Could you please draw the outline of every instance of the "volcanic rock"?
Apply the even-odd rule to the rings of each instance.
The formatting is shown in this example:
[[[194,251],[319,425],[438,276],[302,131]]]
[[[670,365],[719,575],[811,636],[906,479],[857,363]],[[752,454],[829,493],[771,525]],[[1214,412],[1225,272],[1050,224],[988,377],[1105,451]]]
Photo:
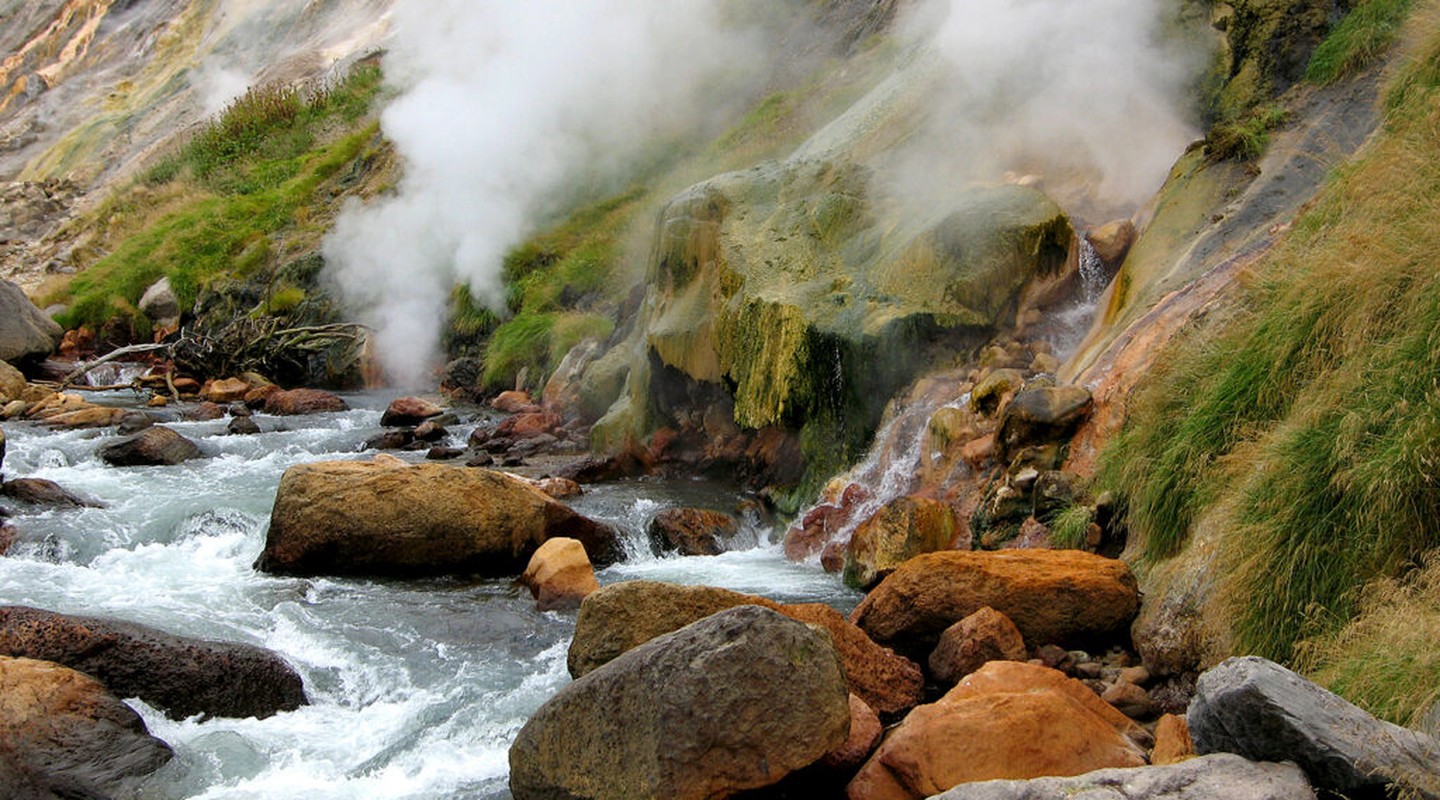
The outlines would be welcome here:
[[[1048,777],[1029,780],[998,780],[963,784],[935,796],[931,800],[1053,800],[1057,798],[1093,798],[1107,800],[1197,800],[1213,798],[1229,800],[1313,800],[1315,795],[1303,772],[1292,764],[1256,763],[1231,755],[1213,755],[1167,766],[1104,769],[1073,777]]]
[[[261,387],[246,394],[246,402],[249,406],[251,394],[264,391],[263,409],[266,413],[274,415],[300,415],[317,413],[346,411],[349,407],[342,399],[332,393],[316,389],[304,389],[282,390]]]
[[[103,461],[114,466],[142,466],[175,465],[200,456],[201,452],[196,444],[173,430],[162,426],[153,426],[138,434],[104,444],[98,449],[98,454]]]
[[[173,756],[169,747],[149,734],[140,716],[105,689],[98,681],[81,673],[56,664],[31,659],[0,657],[0,754],[0,781],[6,797],[18,800],[68,800],[72,798],[104,798],[126,795],[138,780],[160,768]]]
[[[581,515],[547,496],[523,479],[498,472],[430,463],[411,465],[393,458],[378,455],[374,462],[322,462],[293,466],[281,477],[265,546],[256,567],[279,574],[408,576],[454,574],[517,574],[544,540],[562,535],[581,540],[593,563],[610,564],[621,554],[614,530]]]
[[[572,676],[580,677],[646,641],[723,610],[745,604],[757,605],[828,630],[840,656],[850,690],[880,714],[898,714],[920,702],[923,691],[923,677],[918,665],[878,645],[836,611],[825,604],[781,604],[767,599],[713,587],[677,585],[650,581],[629,581],[606,586],[586,598],[581,607],[567,661]]]
[[[695,508],[669,508],[661,511],[654,516],[646,529],[653,547],[660,551],[677,551],[688,556],[717,555],[725,551],[725,541],[733,537],[738,531],[738,522],[731,516],[719,511]]]
[[[952,506],[935,500],[919,497],[901,497],[887,504],[856,528],[847,547],[843,581],[851,587],[864,590],[872,587],[906,561],[920,554],[950,549],[965,526]]]
[[[567,797],[664,798],[686,800],[722,797],[774,784],[788,774],[816,762],[847,739],[850,715],[846,685],[837,656],[825,633],[763,608],[745,606],[721,612],[640,646],[565,687],[535,713],[520,732],[510,750],[510,789],[516,800]]]
[[[579,607],[584,598],[599,588],[592,566],[581,543],[572,538],[558,537],[547,540],[536,550],[520,579],[536,599],[539,610],[544,611]]]
[[[905,653],[929,654],[943,630],[987,605],[1011,618],[1027,643],[1077,644],[1124,635],[1139,605],[1136,581],[1126,563],[1074,550],[1009,550],[992,552],[952,551],[923,555],[908,561],[880,583],[857,607],[850,618],[876,641]]]
[[[1011,620],[1003,614],[987,606],[980,609],[951,626],[942,633],[938,645],[927,660],[931,676],[943,684],[952,685],[993,660],[1025,661],[1028,655],[1022,635]]]
[[[444,413],[444,409],[432,402],[416,397],[400,397],[391,402],[382,416],[381,425],[387,427],[414,427],[431,418],[440,416]]]
[[[1029,388],[1017,394],[1001,415],[996,441],[997,453],[1002,462],[1008,462],[1008,457],[1025,447],[1063,441],[1072,436],[1093,406],[1090,391],[1078,386]]]
[[[17,285],[7,280],[0,280],[0,361],[14,361],[46,356],[52,352],[64,334],[62,328],[35,306]]]
[[[8,497],[22,503],[60,508],[103,507],[102,504],[87,500],[72,493],[50,480],[33,478],[20,478],[0,483],[0,496]],[[3,451],[3,442],[0,442],[0,451]]]
[[[93,676],[119,697],[138,697],[177,720],[197,715],[228,717],[269,717],[278,712],[293,710],[306,703],[301,677],[273,652],[247,644],[210,641],[172,635],[138,624],[116,620],[71,616],[25,607],[0,607],[0,655],[51,661]]]

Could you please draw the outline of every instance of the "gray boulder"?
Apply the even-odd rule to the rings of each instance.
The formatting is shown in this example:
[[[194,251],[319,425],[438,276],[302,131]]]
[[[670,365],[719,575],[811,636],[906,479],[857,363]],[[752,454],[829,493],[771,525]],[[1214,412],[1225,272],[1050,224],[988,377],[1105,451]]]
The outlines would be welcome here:
[[[17,285],[8,281],[0,280],[0,361],[13,361],[48,356],[53,350],[64,333],[61,327],[37,308]]]
[[[97,452],[101,459],[112,466],[142,466],[175,465],[201,455],[199,447],[193,442],[171,429],[161,426],[153,426],[135,435],[102,445]]]
[[[1052,800],[1057,797],[1072,800],[1211,800],[1218,797],[1227,800],[1313,800],[1314,794],[1303,772],[1292,764],[1258,763],[1230,754],[1218,754],[1188,760],[1172,765],[1100,770],[1074,777],[1051,777],[1028,780],[997,780],[961,784],[931,800]]]
[[[510,750],[510,788],[516,800],[606,797],[688,799],[726,797],[745,790],[772,785],[792,772],[811,765],[847,739],[850,715],[846,682],[830,639],[824,632],[761,607],[742,606],[713,615],[635,648],[570,684],[538,710],[520,732]]]
[[[178,300],[167,277],[163,277],[146,289],[139,302],[138,308],[157,324],[172,324],[178,321],[181,312]]]
[[[1019,392],[1002,413],[996,438],[997,453],[1003,463],[1008,463],[1008,457],[1026,446],[1064,441],[1070,437],[1089,414],[1094,402],[1089,391],[1079,386],[1059,386],[1028,389]]]
[[[1411,797],[1440,798],[1440,743],[1426,735],[1379,720],[1336,695],[1273,662],[1255,656],[1228,659],[1201,676],[1186,716],[1197,754],[1228,752],[1259,761],[1293,761],[1303,769],[1315,786],[1351,796],[1383,795],[1388,785],[1403,787]]]

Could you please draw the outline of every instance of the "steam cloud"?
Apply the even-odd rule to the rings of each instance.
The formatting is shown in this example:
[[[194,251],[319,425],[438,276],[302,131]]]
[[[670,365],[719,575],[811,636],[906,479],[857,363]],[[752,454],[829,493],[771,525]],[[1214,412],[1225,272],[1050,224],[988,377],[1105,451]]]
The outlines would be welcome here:
[[[434,367],[450,288],[465,283],[477,298],[499,308],[503,297],[499,274],[504,253],[531,231],[535,221],[576,183],[616,174],[655,142],[709,117],[722,98],[734,96],[763,62],[753,33],[725,22],[722,0],[657,3],[647,0],[594,0],[560,3],[533,3],[508,0],[401,0],[394,9],[395,36],[386,63],[387,77],[404,92],[384,112],[381,123],[406,163],[398,191],[368,206],[348,207],[325,244],[325,254],[343,298],[374,327],[376,351],[388,381],[401,387],[419,387]]]
[[[929,0],[908,17],[908,36],[928,38],[943,62],[945,75],[930,123],[902,150],[895,167],[900,192],[918,201],[967,179],[994,179],[1007,170],[1042,174],[1051,193],[1064,193],[1058,182],[1085,187],[1080,209],[1058,197],[1074,213],[1129,213],[1158,189],[1176,158],[1197,135],[1192,86],[1207,42],[1193,31],[1181,34],[1175,17],[1179,3],[1155,0]]]
[[[341,296],[375,329],[376,352],[389,382],[406,388],[424,385],[436,364],[449,291],[458,282],[494,308],[502,308],[501,259],[573,185],[620,174],[652,143],[717,113],[718,98],[744,96],[766,72],[762,35],[735,23],[736,9],[777,8],[772,0],[688,0],[682,3],[625,0],[525,3],[508,0],[399,0],[394,12],[395,33],[386,63],[387,77],[401,92],[382,117],[383,128],[406,163],[398,191],[366,206],[347,207],[325,244],[325,254]],[[1163,0],[925,0],[912,6],[900,31],[912,44],[938,54],[946,68],[927,123],[880,165],[899,196],[921,203],[970,179],[996,180],[1005,169],[1044,173],[1053,194],[1078,185],[1090,209],[1131,211],[1159,187],[1170,165],[1195,134],[1186,99],[1198,59],[1163,38],[1164,13],[1175,5]]]

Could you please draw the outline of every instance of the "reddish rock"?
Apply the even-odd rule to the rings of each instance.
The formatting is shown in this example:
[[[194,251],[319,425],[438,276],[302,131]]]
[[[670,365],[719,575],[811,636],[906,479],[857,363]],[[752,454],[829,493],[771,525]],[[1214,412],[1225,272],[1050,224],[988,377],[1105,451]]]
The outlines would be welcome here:
[[[876,713],[865,702],[852,693],[849,697],[850,715],[850,725],[849,734],[845,742],[825,755],[822,762],[826,767],[838,770],[853,770],[861,766],[874,750],[883,733],[883,727]]]
[[[93,429],[109,427],[118,423],[125,413],[124,409],[89,405],[45,416],[43,421],[47,426],[64,429]],[[32,408],[31,415],[35,413]]]
[[[331,392],[315,389],[273,390],[265,396],[263,408],[266,413],[274,415],[297,415],[344,411],[348,410],[348,405],[340,398]]]
[[[878,585],[854,610],[851,619],[882,645],[891,646],[903,653],[930,653],[944,629],[987,605],[1011,618],[1026,641],[1078,645],[1125,635],[1140,603],[1135,578],[1125,562],[1071,550],[1008,550],[991,552],[952,551],[923,555],[908,561]]]
[[[1144,749],[1120,729],[1113,717],[1120,717],[1119,726],[1136,726],[1100,701],[1086,686],[1053,671],[1014,662],[992,662],[963,681],[935,703],[915,708],[886,738],[847,788],[849,800],[914,800],[943,792],[963,782],[1077,775],[1106,767],[1134,767],[1144,765]]]
[[[282,391],[279,386],[272,384],[265,384],[254,388],[246,392],[243,399],[244,404],[249,408],[254,409],[260,409],[264,407],[268,398],[272,395]]]
[[[988,662],[997,660],[1024,661],[1028,655],[1022,635],[1011,620],[1003,614],[987,606],[982,608],[946,629],[941,635],[939,643],[930,656],[928,663],[932,677],[944,684],[953,684],[984,666]]]
[[[1116,267],[1121,263],[1136,239],[1137,233],[1135,225],[1128,219],[1119,219],[1094,227],[1084,235],[1094,249],[1097,256],[1109,266]]]
[[[184,395],[195,395],[199,393],[201,389],[201,383],[193,378],[183,377],[178,377],[173,379],[171,383],[177,393]]]
[[[428,442],[436,442],[444,438],[448,435],[448,430],[433,419],[422,422],[414,428],[414,437],[418,440]]]
[[[914,496],[899,498],[887,504],[857,527],[848,544],[844,573],[845,584],[858,589],[869,589],[904,562],[921,554],[950,549],[965,526],[950,505],[928,498]]]
[[[516,439],[534,438],[546,434],[553,433],[563,422],[562,418],[557,414],[546,412],[531,412],[518,414],[502,421],[495,431],[495,436]]]
[[[847,543],[835,542],[831,541],[821,552],[820,560],[823,571],[835,575],[843,570],[847,553]]]
[[[559,500],[582,495],[584,491],[580,484],[575,481],[561,477],[547,477],[535,480],[535,486],[550,497]]]
[[[52,481],[35,478],[19,478],[0,483],[0,496],[5,496],[23,503],[61,508],[104,507],[99,503],[87,500],[72,493]],[[4,448],[0,448],[1,455]]]
[[[1144,719],[1150,717],[1154,712],[1154,704],[1146,690],[1134,684],[1121,681],[1109,687],[1102,695],[1102,699],[1129,717],[1137,719]]]
[[[164,742],[150,736],[140,716],[105,689],[98,681],[77,671],[52,663],[30,659],[0,657],[0,754],[0,779],[5,797],[26,800],[33,798],[93,798],[130,796],[139,781],[168,762],[173,755]]]
[[[523,391],[511,390],[497,395],[490,403],[491,407],[504,413],[514,414],[519,413],[531,413],[540,410],[528,393]]]
[[[91,355],[95,352],[95,335],[93,330],[86,325],[79,328],[70,330],[65,332],[58,348],[58,354],[67,359],[74,359]]]
[[[1165,765],[1179,763],[1196,755],[1194,746],[1185,717],[1173,714],[1166,714],[1159,719],[1154,734],[1155,743],[1150,756],[1150,763],[1154,765]]]
[[[205,401],[186,411],[182,414],[184,419],[190,421],[211,421],[223,418],[226,414],[226,410],[215,402]]]
[[[7,555],[10,549],[14,546],[18,533],[17,529],[13,526],[8,524],[0,523],[0,556]]]
[[[529,588],[540,610],[544,611],[579,607],[584,598],[599,588],[593,569],[583,546],[578,540],[562,537],[548,539],[537,549],[519,580]]]
[[[986,434],[963,444],[961,450],[961,458],[973,469],[979,469],[994,456],[995,438],[993,434]]]
[[[712,587],[677,585],[648,581],[631,581],[609,585],[589,596],[582,605],[568,657],[569,672],[578,678],[644,642],[725,609],[747,604],[763,606],[806,623],[822,626],[829,631],[844,668],[850,690],[878,712],[887,715],[900,713],[918,703],[923,693],[923,676],[917,664],[877,645],[838,612],[824,604],[783,605],[768,599]]]
[[[201,389],[200,394],[203,399],[215,403],[226,404],[242,400],[252,387],[245,380],[231,377],[226,379],[207,381]]]
[[[99,458],[113,466],[144,466],[175,465],[200,456],[201,452],[196,444],[173,430],[162,426],[156,426],[145,429],[138,434],[110,442],[101,446],[98,451]]]
[[[444,414],[444,409],[432,402],[416,397],[400,397],[391,402],[382,416],[380,425],[388,427],[414,427],[431,418]]]
[[[783,548],[787,558],[794,561],[801,561],[821,552],[838,526],[842,513],[839,507],[827,504],[818,505],[811,509],[794,525],[787,530],[783,542]]]
[[[725,551],[725,542],[738,532],[738,522],[728,514],[714,510],[693,508],[669,508],[657,513],[646,529],[653,546],[662,551],[676,551],[689,556],[717,555]]]

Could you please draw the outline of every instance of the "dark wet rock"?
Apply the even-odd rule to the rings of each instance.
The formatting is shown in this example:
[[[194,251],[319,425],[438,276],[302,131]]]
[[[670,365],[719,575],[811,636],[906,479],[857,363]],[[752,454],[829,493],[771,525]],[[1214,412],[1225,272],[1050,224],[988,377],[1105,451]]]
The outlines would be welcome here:
[[[1387,786],[1394,785],[1415,797],[1440,798],[1440,743],[1428,736],[1377,719],[1347,701],[1274,662],[1254,656],[1229,659],[1201,675],[1186,718],[1197,754],[1232,753],[1254,760],[1290,760],[1301,766],[1316,787],[1352,796],[1383,796]]]
[[[745,606],[721,612],[640,646],[569,685],[539,709],[520,732],[510,750],[510,788],[516,800],[568,797],[661,797],[682,800],[721,797],[774,784],[792,772],[816,762],[846,739],[850,720],[848,694],[838,658],[825,633],[764,608]]]
[[[432,402],[416,397],[400,397],[391,402],[382,416],[381,425],[387,427],[414,427],[431,418],[439,416],[444,413],[444,409]]]
[[[622,554],[615,531],[560,504],[524,480],[501,472],[428,463],[412,465],[382,454],[372,462],[322,462],[293,466],[285,472],[278,489],[265,548],[256,567],[281,574],[406,576],[460,574],[518,574],[542,542],[558,535],[581,540],[594,564],[610,564]]]
[[[224,407],[210,401],[204,401],[182,413],[182,418],[188,421],[211,421],[223,418],[226,414]]]
[[[263,399],[264,412],[277,416],[346,411],[349,407],[343,400],[333,393],[316,389],[295,389],[291,390],[271,390]],[[246,404],[250,405],[250,394],[246,395]]]
[[[153,415],[138,411],[130,411],[125,413],[120,418],[116,426],[116,433],[122,436],[129,436],[140,432],[155,425],[158,421]]]
[[[1107,800],[1200,800],[1204,798],[1223,798],[1227,800],[1313,800],[1314,794],[1303,772],[1292,764],[1257,763],[1232,755],[1214,755],[1181,762],[1173,765],[1100,770],[1073,777],[1045,777],[1028,780],[996,780],[962,784],[935,797],[931,800],[1053,800],[1057,798],[1093,798]]]
[[[260,426],[250,415],[233,417],[227,425],[227,432],[231,435],[253,435],[261,432]]]
[[[173,430],[162,426],[153,426],[138,434],[105,444],[99,448],[98,455],[107,463],[113,466],[142,466],[175,465],[200,456],[201,452],[196,444]]]
[[[104,507],[103,504],[77,496],[50,480],[33,478],[20,478],[0,483],[0,496],[4,496],[23,503],[59,508]]]
[[[138,697],[177,720],[197,715],[227,717],[269,717],[279,712],[293,710],[306,703],[301,677],[280,656],[252,645],[202,640],[177,636],[134,623],[96,618],[68,616],[29,607],[0,607],[0,654],[55,662],[95,677],[118,697]]]
[[[30,659],[0,657],[0,780],[0,793],[8,800],[77,800],[129,796],[139,781],[167,763],[173,755],[166,744],[150,735],[140,717],[94,678],[54,663]]]
[[[383,432],[366,440],[361,449],[370,450],[395,450],[402,449],[414,443],[415,437],[412,430],[404,429]]]
[[[729,514],[709,509],[687,508],[670,508],[657,513],[646,528],[653,547],[660,551],[676,551],[688,556],[717,555],[725,550],[725,542],[738,532],[738,522]]]
[[[7,524],[3,521],[7,514],[3,508],[0,508],[0,556],[6,555],[13,546],[18,536],[18,531],[14,526]]]
[[[426,458],[429,460],[452,460],[457,459],[464,455],[466,451],[461,448],[437,446],[431,446],[427,452]]]
[[[494,465],[495,459],[490,454],[481,452],[470,456],[465,463],[466,467],[479,468],[488,467]]]
[[[1001,414],[996,442],[997,452],[1002,461],[1008,462],[1008,457],[1025,447],[1063,441],[1072,436],[1093,406],[1090,391],[1078,386],[1061,386],[1027,389],[1018,393]]]
[[[419,424],[414,430],[414,437],[418,440],[431,443],[444,439],[448,434],[447,429],[442,425],[438,424],[433,420],[428,420]]]

